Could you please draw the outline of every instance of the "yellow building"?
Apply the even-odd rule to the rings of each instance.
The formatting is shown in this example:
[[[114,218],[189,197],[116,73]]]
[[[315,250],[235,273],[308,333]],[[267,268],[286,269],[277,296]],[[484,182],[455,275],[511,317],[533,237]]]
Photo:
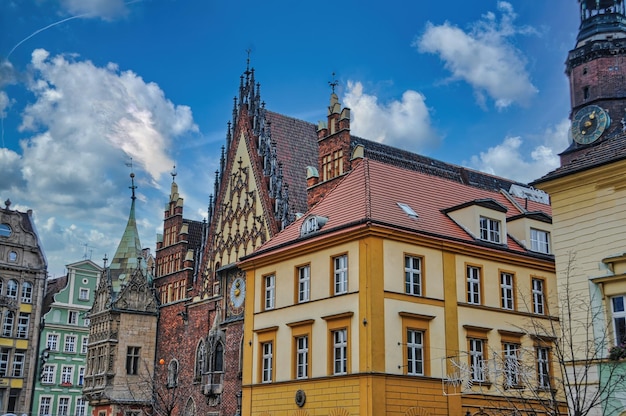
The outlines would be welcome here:
[[[570,378],[568,398],[571,414],[626,415],[626,384],[622,380],[626,374],[625,366],[609,359],[609,349],[626,343],[626,259],[623,236],[626,231],[626,188],[623,183],[626,172],[626,125],[624,119],[626,104],[626,52],[622,46],[626,35],[626,3],[622,0],[603,2],[579,0],[581,22],[575,47],[569,54],[566,64],[566,73],[569,79],[572,111],[571,144],[561,155],[561,166],[533,184],[550,194],[554,221],[553,240],[556,268],[564,315],[564,327],[562,343],[574,347],[564,358],[571,376],[575,370],[579,376]],[[616,358],[623,357],[625,350],[616,352]]]
[[[564,403],[554,401],[552,350],[553,335],[536,329],[555,323],[556,286],[551,246],[551,213],[545,194],[505,180],[349,136],[349,109],[340,110],[337,98],[332,94],[328,126],[319,126],[321,179],[313,167],[308,178],[311,210],[238,264],[246,273],[246,284],[242,414],[255,416],[308,415],[431,415],[498,414],[544,414]],[[323,163],[332,160],[332,169]]]

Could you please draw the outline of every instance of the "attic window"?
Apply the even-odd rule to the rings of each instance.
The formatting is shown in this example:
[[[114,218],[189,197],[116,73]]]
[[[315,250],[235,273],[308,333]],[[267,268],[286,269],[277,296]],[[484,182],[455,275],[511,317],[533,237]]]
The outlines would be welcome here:
[[[403,203],[397,202],[397,204],[410,218],[417,219],[418,217],[417,213],[408,205]]]
[[[328,218],[320,216],[312,215],[304,220],[301,227],[301,237],[318,231],[325,225],[328,220]]]

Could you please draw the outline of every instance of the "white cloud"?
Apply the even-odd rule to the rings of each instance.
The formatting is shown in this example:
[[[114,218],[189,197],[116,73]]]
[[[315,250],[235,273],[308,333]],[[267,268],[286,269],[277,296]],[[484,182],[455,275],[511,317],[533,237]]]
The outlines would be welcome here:
[[[400,101],[395,101],[385,104],[379,103],[376,96],[366,94],[363,90],[363,85],[359,82],[348,81],[347,90],[343,99],[345,105],[351,109],[351,132],[356,135],[393,146],[416,152],[432,146],[438,142],[439,138],[431,126],[429,111],[423,95],[415,91],[409,90],[405,91]]]
[[[79,260],[83,254],[81,245],[88,244],[98,256],[106,252],[110,256],[122,233],[130,205],[130,193],[122,192],[130,185],[129,170],[124,163],[132,156],[136,174],[135,183],[141,186],[137,204],[149,210],[148,203],[160,206],[162,201],[146,201],[142,194],[154,191],[162,174],[170,171],[174,163],[169,152],[176,148],[176,140],[190,137],[199,132],[189,107],[172,104],[156,83],[146,82],[132,71],[120,71],[115,63],[100,68],[91,62],[59,55],[53,56],[41,48],[32,52],[32,71],[27,87],[34,98],[23,110],[20,131],[28,135],[21,140],[19,152],[0,147],[0,199],[10,197],[12,201],[26,203],[35,210],[37,223],[49,262],[56,265]],[[156,224],[139,223],[140,231],[149,229],[151,239],[143,243],[150,244]],[[152,220],[161,221],[160,215]],[[50,270],[58,273],[58,268]]]
[[[514,35],[536,33],[532,27],[518,27],[514,25],[515,15],[511,4],[502,1],[497,4],[501,15],[499,22],[494,13],[489,12],[467,32],[447,22],[441,25],[427,23],[425,31],[413,44],[420,52],[436,54],[444,63],[445,68],[450,71],[452,80],[462,80],[472,85],[478,104],[485,107],[486,94],[493,100],[497,109],[503,109],[515,103],[526,106],[537,93],[537,88],[533,85],[525,68],[526,61],[522,52],[515,47],[511,40]]]
[[[531,182],[560,166],[560,160],[558,154],[568,147],[568,138],[569,120],[565,119],[555,126],[548,127],[543,134],[543,142],[528,150],[523,146],[524,142],[521,137],[507,137],[499,144],[490,148],[486,151],[472,157],[469,163],[470,167],[492,174],[526,183]]]
[[[112,20],[121,17],[126,16],[128,12],[127,5],[132,2],[126,2],[123,0],[60,0],[60,6],[70,14],[75,15],[87,15],[84,17],[98,17],[104,20]],[[142,0],[132,1],[134,3]]]

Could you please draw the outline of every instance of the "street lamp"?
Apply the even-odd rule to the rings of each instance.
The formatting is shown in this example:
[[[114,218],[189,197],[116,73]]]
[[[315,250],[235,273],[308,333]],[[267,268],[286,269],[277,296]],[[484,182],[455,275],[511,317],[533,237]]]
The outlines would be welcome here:
[[[242,392],[240,391],[236,393],[237,407],[237,412],[235,416],[240,416],[241,414],[241,408],[242,396]]]

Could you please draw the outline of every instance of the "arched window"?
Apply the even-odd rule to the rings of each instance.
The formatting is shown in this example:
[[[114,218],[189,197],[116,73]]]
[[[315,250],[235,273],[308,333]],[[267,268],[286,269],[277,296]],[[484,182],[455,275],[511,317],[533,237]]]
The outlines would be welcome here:
[[[198,344],[196,352],[195,368],[194,373],[194,381],[200,381],[203,373],[205,369],[206,357],[204,340],[201,340]]]
[[[190,397],[185,405],[184,416],[195,416],[196,412],[196,408],[195,403],[191,397]]]
[[[33,288],[31,283],[29,282],[23,282],[22,285],[21,302],[24,303],[32,303],[32,290]]]
[[[168,369],[167,386],[170,388],[176,387],[178,383],[178,375],[179,371],[178,366],[178,361],[174,359],[172,359],[168,365]]]
[[[10,297],[11,298],[17,298],[18,284],[16,280],[11,279],[8,282],[6,290],[6,296]]]
[[[3,322],[2,336],[7,337],[11,337],[12,335],[13,328],[14,322],[14,313],[10,311],[8,311],[5,315]]]
[[[224,360],[224,350],[223,346],[221,342],[218,342],[215,348],[214,354],[213,357],[213,365],[212,367],[214,372],[223,372],[224,370],[224,364],[223,366]]]

